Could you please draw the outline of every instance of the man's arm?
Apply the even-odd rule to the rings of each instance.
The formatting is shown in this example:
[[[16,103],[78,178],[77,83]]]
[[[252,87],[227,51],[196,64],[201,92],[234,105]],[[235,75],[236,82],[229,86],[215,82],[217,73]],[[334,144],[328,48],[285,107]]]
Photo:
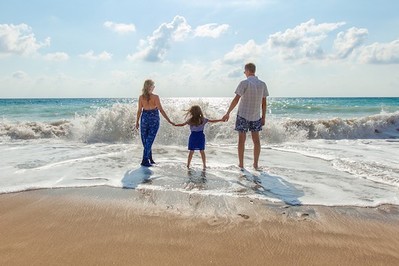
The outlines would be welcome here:
[[[267,106],[267,102],[266,97],[263,97],[262,100],[262,125],[265,125],[266,112]]]
[[[232,101],[229,107],[227,112],[226,113],[223,117],[223,121],[228,121],[229,119],[230,112],[235,108],[239,101],[241,96],[237,94],[236,94],[235,98]]]

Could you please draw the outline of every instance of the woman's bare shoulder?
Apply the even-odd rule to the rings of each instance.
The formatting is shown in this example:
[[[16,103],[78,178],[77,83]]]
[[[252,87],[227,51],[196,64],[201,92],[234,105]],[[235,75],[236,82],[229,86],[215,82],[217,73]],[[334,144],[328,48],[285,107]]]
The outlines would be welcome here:
[[[157,102],[161,101],[160,100],[159,96],[155,94],[152,94],[151,97],[153,99]]]

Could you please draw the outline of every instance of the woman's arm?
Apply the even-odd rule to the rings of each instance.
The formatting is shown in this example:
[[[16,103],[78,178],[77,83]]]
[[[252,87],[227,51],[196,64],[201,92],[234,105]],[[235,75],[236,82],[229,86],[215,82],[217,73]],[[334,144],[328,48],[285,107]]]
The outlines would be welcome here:
[[[162,115],[170,124],[174,125],[174,124],[169,118],[163,108],[161,104],[160,99],[158,95],[153,95],[155,96],[155,100],[156,106]]]
[[[136,118],[136,126],[135,126],[137,130],[139,127],[139,122],[141,115],[143,106],[142,101],[142,96],[140,96],[139,99],[138,104],[138,108]]]

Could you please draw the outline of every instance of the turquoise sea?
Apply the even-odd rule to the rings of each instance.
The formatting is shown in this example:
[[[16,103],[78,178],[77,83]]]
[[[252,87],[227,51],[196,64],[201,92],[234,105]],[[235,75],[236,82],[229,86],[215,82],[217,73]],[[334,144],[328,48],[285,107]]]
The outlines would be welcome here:
[[[346,97],[338,98],[294,98],[268,97],[268,113],[281,117],[304,118],[320,118],[320,119],[333,117],[350,118],[387,113],[393,113],[399,110],[399,97],[392,97],[350,98]],[[42,121],[52,121],[58,119],[68,119],[73,118],[76,114],[81,115],[92,114],[100,108],[107,108],[117,103],[128,104],[134,104],[137,99],[131,98],[48,98],[42,99],[38,98],[32,99],[0,99],[0,113],[3,118],[16,121],[21,120],[33,121],[34,119]],[[174,101],[178,106],[180,101],[186,102],[188,98],[170,98],[165,101]],[[215,98],[205,98],[214,101]],[[196,100],[196,98],[191,98],[191,100]],[[221,100],[224,98],[216,98]]]

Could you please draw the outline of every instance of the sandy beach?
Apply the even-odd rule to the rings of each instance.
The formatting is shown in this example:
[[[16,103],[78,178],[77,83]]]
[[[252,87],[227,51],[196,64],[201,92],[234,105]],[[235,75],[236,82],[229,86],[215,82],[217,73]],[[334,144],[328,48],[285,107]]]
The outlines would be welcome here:
[[[121,189],[96,187],[92,188],[40,190],[0,195],[0,265],[7,265],[399,265],[399,206],[386,205],[373,208],[306,206],[290,206],[243,198],[202,196],[195,193],[189,195],[177,193],[172,197],[158,191]]]

